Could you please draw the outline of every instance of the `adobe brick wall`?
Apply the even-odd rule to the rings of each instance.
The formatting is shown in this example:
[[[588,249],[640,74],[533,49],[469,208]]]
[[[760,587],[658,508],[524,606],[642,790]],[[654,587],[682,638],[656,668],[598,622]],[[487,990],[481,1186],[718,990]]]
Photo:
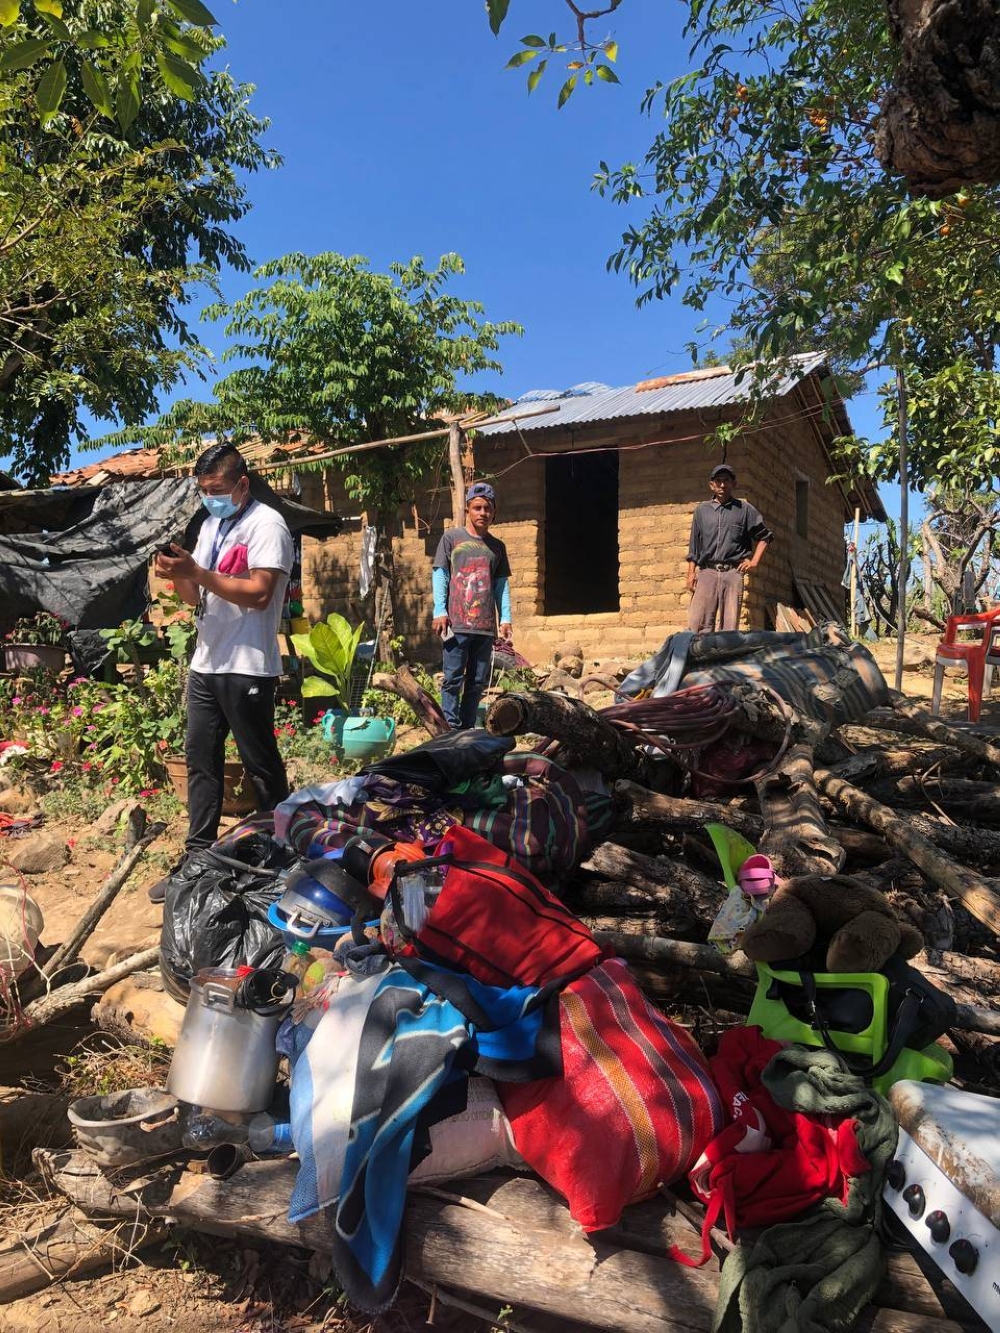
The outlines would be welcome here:
[[[708,472],[721,455],[703,441],[719,421],[718,414],[689,412],[665,418],[636,419],[560,431],[525,433],[530,448],[547,454],[600,446],[619,448],[619,611],[581,615],[544,615],[544,459],[528,455],[519,437],[478,437],[473,446],[475,475],[493,480],[500,498],[495,534],[506,543],[512,567],[512,595],[516,645],[529,659],[541,663],[566,642],[580,642],[588,657],[639,660],[657,649],[667,635],[687,625],[686,556],[693,506],[708,497]],[[739,475],[738,493],[759,507],[776,538],[750,582],[743,610],[745,627],[765,628],[774,602],[794,603],[792,571],[837,591],[845,562],[845,502],[838,487],[826,484],[828,465],[814,425],[800,417],[804,402],[789,394],[752,431],[729,446],[727,456]],[[410,505],[401,506],[393,542],[398,582],[396,633],[404,637],[407,656],[430,663],[440,662],[440,648],[431,631],[430,568],[438,540],[451,521],[449,482],[443,476],[420,488]],[[357,619],[361,523],[355,520],[337,539],[303,541],[304,612],[315,621],[333,609]],[[306,503],[357,516],[358,504],[346,495],[340,473],[332,470],[302,480],[311,488]],[[809,480],[809,533],[805,542],[795,532],[795,478]],[[587,577],[584,551],[579,577]]]

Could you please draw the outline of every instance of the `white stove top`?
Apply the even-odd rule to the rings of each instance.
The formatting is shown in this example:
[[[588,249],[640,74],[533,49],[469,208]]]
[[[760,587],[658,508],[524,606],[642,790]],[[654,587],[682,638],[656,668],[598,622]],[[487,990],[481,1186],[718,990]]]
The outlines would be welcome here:
[[[890,1089],[889,1099],[901,1126],[954,1184],[994,1226],[1000,1227],[1000,1099],[969,1093],[957,1088],[905,1080],[896,1084]]]
[[[905,1227],[976,1310],[993,1333],[1000,1332],[1000,1099],[914,1081],[902,1081],[890,1088],[889,1099],[901,1125],[895,1159],[888,1168],[884,1199]]]

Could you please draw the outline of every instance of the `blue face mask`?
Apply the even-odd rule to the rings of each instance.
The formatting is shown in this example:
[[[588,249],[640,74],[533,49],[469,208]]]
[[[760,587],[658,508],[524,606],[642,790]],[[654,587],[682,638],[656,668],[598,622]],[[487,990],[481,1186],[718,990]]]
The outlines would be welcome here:
[[[211,516],[218,519],[225,519],[233,517],[239,510],[241,506],[233,501],[235,490],[228,495],[202,495],[202,503]]]

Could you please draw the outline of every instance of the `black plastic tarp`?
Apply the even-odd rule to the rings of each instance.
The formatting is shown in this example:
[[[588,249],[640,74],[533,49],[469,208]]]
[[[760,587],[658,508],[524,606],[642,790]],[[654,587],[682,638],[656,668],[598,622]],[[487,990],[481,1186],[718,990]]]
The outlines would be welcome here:
[[[44,608],[80,629],[108,628],[141,614],[147,603],[147,569],[156,547],[170,540],[179,540],[190,550],[205,514],[196,480],[190,477],[111,482],[103,486],[8,492],[0,494],[0,629],[6,629],[18,618]],[[343,520],[278,497],[262,478],[252,478],[252,494],[282,513],[292,532],[323,538],[338,534]]]

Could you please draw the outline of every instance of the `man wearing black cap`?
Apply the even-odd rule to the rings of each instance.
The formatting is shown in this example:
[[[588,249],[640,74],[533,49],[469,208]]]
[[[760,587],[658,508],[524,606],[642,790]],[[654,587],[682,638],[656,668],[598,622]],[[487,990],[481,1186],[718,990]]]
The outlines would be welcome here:
[[[505,544],[488,533],[496,512],[496,496],[493,487],[480,481],[469,488],[466,500],[466,527],[446,530],[438,545],[433,564],[433,630],[442,638],[443,662],[442,709],[452,730],[475,727],[478,706],[488,683],[498,615],[501,635],[509,640],[512,633],[509,582],[510,568]]]
[[[736,474],[728,464],[720,464],[711,471],[709,483],[712,499],[701,503],[695,509],[687,558],[688,563],[687,586],[692,598],[689,609],[689,629],[700,633],[738,629],[745,574],[757,566],[773,535],[767,528],[759,511],[747,502],[733,497]]]

